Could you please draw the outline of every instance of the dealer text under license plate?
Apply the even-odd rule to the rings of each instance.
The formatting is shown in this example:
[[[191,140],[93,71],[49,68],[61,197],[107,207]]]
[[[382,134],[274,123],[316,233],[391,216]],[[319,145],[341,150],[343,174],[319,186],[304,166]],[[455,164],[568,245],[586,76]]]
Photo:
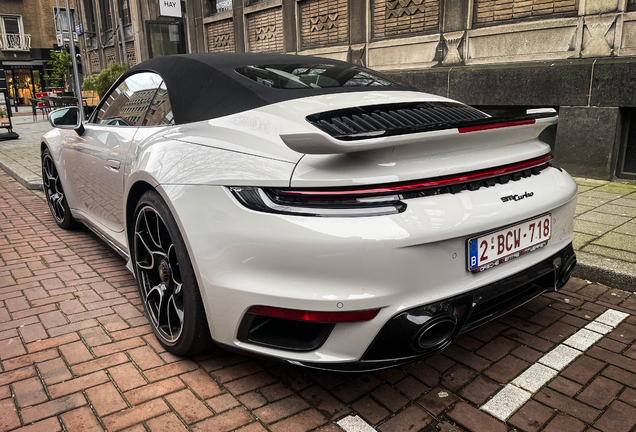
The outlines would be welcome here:
[[[551,214],[546,214],[539,217],[496,231],[474,238],[470,239],[468,243],[468,270],[474,272],[482,271],[525,254],[546,245],[552,234],[552,219]]]

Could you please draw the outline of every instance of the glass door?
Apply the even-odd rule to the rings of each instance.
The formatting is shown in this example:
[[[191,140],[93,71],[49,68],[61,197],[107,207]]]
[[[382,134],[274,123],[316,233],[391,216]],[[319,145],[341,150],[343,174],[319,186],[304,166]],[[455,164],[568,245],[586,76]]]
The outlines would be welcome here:
[[[18,104],[23,105],[32,105],[28,98],[33,98],[34,96],[32,78],[30,69],[14,69],[13,72],[14,100],[17,100]]]
[[[183,34],[183,26],[182,22],[156,22],[146,21],[150,58],[174,54],[180,54],[185,53],[185,46]]]

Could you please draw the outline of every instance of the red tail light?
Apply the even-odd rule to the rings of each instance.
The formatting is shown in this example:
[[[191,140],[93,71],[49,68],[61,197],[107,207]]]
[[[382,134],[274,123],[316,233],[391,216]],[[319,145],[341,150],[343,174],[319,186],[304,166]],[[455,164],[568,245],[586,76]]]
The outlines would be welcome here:
[[[458,128],[459,133],[465,133],[478,131],[495,129],[509,127],[526,125],[535,124],[536,120],[534,119],[530,119],[526,120],[512,121],[473,126],[463,127]]]
[[[355,322],[368,321],[376,317],[380,309],[374,309],[355,311],[332,312],[308,311],[280,308],[265,306],[253,306],[248,311],[248,313],[276,318],[299,321],[326,323],[332,323]]]
[[[316,196],[328,198],[328,197],[361,196],[377,195],[393,193],[408,192],[423,189],[434,188],[444,186],[481,180],[522,171],[545,164],[554,157],[549,153],[542,156],[521,162],[489,169],[477,171],[470,173],[448,176],[405,184],[359,189],[319,190],[279,190],[279,194],[306,197]]]

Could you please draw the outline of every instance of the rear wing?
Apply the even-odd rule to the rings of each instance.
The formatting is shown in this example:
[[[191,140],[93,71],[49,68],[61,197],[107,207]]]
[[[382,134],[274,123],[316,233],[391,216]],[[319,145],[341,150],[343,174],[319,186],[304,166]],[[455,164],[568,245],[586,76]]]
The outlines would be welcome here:
[[[400,118],[392,120],[392,125],[388,125],[388,120],[382,123],[384,127],[377,127],[382,120],[376,116],[377,124],[373,124],[365,117],[359,115],[332,117],[328,120],[308,116],[307,120],[318,128],[314,131],[280,134],[281,139],[292,150],[307,154],[339,154],[366,151],[405,145],[418,145],[451,139],[464,141],[473,133],[492,135],[493,140],[502,139],[499,129],[510,128],[510,132],[515,131],[515,140],[520,140],[536,138],[547,127],[557,123],[558,115],[553,112],[546,112],[513,117],[489,117],[485,115],[481,118],[456,118],[444,121],[430,122],[414,122],[411,114],[408,118],[404,114]],[[365,126],[374,126],[373,130]],[[366,120],[363,125],[359,120]],[[407,120],[412,124],[404,124]]]

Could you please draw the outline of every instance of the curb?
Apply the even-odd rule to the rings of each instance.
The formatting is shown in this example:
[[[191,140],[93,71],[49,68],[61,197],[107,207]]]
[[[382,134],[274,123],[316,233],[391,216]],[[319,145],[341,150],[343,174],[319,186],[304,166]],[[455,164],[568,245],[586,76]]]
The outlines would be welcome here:
[[[636,287],[636,264],[598,256],[579,251],[576,251],[577,260],[577,264],[572,274],[575,277],[591,281],[600,283],[604,285],[621,289],[627,289],[627,287]]]
[[[24,178],[18,173],[11,168],[11,167],[0,160],[0,168],[22,185],[26,188],[30,190],[43,190],[43,186],[41,182],[32,182]]]

